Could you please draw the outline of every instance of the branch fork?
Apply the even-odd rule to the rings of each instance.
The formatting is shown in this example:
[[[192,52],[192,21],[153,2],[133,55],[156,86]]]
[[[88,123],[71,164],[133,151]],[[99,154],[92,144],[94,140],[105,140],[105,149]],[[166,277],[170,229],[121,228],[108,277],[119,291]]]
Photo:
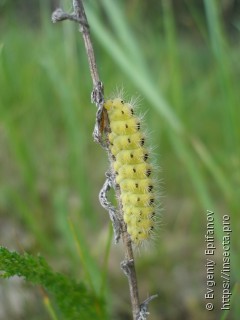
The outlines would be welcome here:
[[[78,17],[74,12],[70,14],[69,14],[65,12],[60,8],[59,8],[55,10],[52,15],[52,22],[55,23],[66,20],[70,20],[78,23],[88,28],[89,28],[89,26],[86,22],[86,21]]]

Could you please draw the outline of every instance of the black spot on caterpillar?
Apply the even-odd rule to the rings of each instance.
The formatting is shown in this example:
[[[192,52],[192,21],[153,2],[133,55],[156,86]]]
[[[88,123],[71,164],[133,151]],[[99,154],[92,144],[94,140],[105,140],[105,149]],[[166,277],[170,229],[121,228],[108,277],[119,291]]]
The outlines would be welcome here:
[[[149,177],[151,174],[151,169],[148,169],[146,172],[146,176]]]
[[[154,199],[150,199],[149,203],[151,204],[149,205],[153,205],[154,203]]]
[[[150,185],[149,187],[148,185],[148,191],[151,192],[152,192],[153,188],[154,187]]]

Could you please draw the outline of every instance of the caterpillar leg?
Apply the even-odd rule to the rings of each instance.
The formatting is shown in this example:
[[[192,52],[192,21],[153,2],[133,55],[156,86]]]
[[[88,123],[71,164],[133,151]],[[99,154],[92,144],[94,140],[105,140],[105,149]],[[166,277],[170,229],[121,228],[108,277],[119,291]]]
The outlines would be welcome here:
[[[103,208],[107,210],[109,214],[110,219],[111,219],[114,231],[115,242],[117,243],[119,241],[121,233],[121,224],[119,218],[118,220],[117,212],[116,208],[108,201],[107,197],[107,193],[113,185],[111,173],[107,172],[106,173],[106,180],[99,194],[99,200]]]

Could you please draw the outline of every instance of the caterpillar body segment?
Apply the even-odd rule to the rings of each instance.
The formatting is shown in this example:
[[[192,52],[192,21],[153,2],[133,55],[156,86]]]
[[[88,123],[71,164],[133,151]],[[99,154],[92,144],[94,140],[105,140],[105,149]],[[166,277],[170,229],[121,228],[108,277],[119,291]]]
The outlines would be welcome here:
[[[153,206],[154,202],[154,195],[150,193],[144,194],[137,194],[129,192],[123,192],[121,196],[122,202],[123,202],[123,206],[133,206],[143,208],[141,207],[146,207]]]
[[[131,179],[144,179],[150,176],[152,172],[152,166],[149,164],[145,162],[143,163],[132,165],[127,165],[121,166],[116,174],[116,180],[118,184],[121,180],[123,180],[128,178]]]
[[[152,180],[149,178],[145,178],[147,179],[125,179],[120,182],[121,187],[121,191],[126,192],[130,192],[135,194],[139,194],[139,193],[143,194],[147,194],[152,191],[153,187],[152,184]]]
[[[133,206],[126,206],[124,209],[124,214],[126,217],[130,217],[132,221],[136,221],[140,218],[138,217],[145,218],[153,218],[155,214],[153,211],[153,209],[151,206],[145,207],[141,207],[141,208]]]
[[[120,163],[119,164],[123,165],[128,164],[138,164],[142,163],[147,160],[149,155],[148,154],[147,150],[143,149],[145,148],[140,148],[129,150],[123,150],[118,153],[116,157],[116,161]]]
[[[111,150],[112,154],[117,155],[117,153],[121,151],[124,148],[128,150],[135,149],[143,146],[145,142],[145,138],[144,138],[142,133],[139,132],[133,133],[130,138],[129,135],[117,135],[117,134],[112,132],[112,133],[109,134],[109,139],[111,146]]]
[[[111,125],[110,123],[110,127],[113,133],[114,133],[117,135],[122,135],[122,134],[126,135],[130,135],[135,133],[139,131],[140,129],[140,124],[139,119],[126,119],[122,120],[114,121],[113,122]]]
[[[123,219],[126,224],[128,232],[134,244],[140,245],[151,237],[155,226],[155,213],[157,208],[155,202],[155,182],[152,177],[153,167],[149,160],[149,152],[145,145],[145,136],[142,132],[141,127],[141,119],[135,115],[134,106],[132,103],[126,103],[120,98],[108,100],[104,103],[104,107],[107,111],[109,121],[110,131],[108,135],[109,147],[111,152],[112,168],[115,178],[116,185],[120,190],[120,195],[123,212]]]

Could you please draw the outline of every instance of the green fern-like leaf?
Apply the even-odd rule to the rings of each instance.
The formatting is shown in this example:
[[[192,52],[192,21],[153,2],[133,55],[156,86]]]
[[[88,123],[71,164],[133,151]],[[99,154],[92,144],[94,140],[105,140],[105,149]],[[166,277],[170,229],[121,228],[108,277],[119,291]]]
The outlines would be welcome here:
[[[85,320],[94,319],[106,319],[106,315],[103,306],[103,302],[92,293],[88,291],[83,283],[78,283],[64,275],[53,271],[42,256],[35,257],[29,254],[25,253],[22,255],[16,252],[11,252],[7,249],[3,247],[0,247],[0,278],[8,278],[16,275],[23,278],[27,281],[33,284],[42,286],[53,296],[64,319],[69,320],[81,319]]]

